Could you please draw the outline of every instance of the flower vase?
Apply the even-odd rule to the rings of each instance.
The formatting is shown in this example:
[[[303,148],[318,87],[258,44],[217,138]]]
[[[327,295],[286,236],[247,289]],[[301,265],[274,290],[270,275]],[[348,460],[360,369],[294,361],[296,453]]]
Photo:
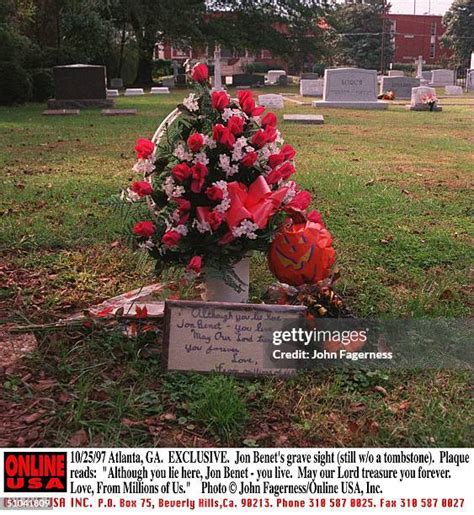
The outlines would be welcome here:
[[[249,292],[249,278],[250,258],[247,256],[233,265],[232,269],[233,273],[240,279],[239,284],[239,289],[237,290],[225,282],[223,275],[217,271],[209,268],[204,268],[204,291],[202,297],[204,301],[211,302],[221,302],[244,303],[248,302]]]
[[[431,103],[430,106],[430,111],[432,112],[434,109],[435,104],[433,103]]]

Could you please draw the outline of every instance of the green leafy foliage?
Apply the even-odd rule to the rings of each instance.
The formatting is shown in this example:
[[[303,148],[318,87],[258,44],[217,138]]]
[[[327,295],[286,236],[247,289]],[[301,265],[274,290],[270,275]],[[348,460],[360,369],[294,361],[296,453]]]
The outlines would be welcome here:
[[[443,23],[445,27],[445,32],[442,37],[441,41],[443,46],[453,51],[456,64],[460,66],[469,66],[470,55],[474,48],[474,0],[455,0],[443,18]]]

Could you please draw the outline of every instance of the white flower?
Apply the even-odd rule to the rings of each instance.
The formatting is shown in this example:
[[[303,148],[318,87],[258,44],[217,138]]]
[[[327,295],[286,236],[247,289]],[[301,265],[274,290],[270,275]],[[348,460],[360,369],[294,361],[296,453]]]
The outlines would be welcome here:
[[[277,136],[275,142],[276,143],[282,145],[284,143],[284,139],[283,139],[282,135],[278,129],[276,131]]]
[[[217,142],[211,137],[207,135],[203,135],[204,145],[212,149],[216,148],[217,144]]]
[[[134,192],[129,188],[127,190],[123,190],[121,193],[120,197],[122,201],[126,201],[131,203],[139,201],[141,197],[138,194]]]
[[[181,161],[191,161],[192,159],[192,153],[188,152],[185,148],[184,144],[183,143],[179,143],[174,151],[173,155],[176,157]]]
[[[197,99],[195,94],[194,93],[190,93],[190,95],[184,99],[183,104],[189,111],[194,112],[199,110],[199,107]]]
[[[174,189],[176,185],[174,181],[172,176],[168,176],[165,180],[163,187],[163,191],[164,191],[168,198],[172,198]]]
[[[233,228],[232,231],[233,236],[237,238],[243,236],[249,239],[255,239],[258,237],[255,233],[259,228],[257,224],[254,223],[249,220],[243,220],[239,226]]]
[[[151,250],[155,247],[155,245],[151,239],[149,239],[144,242],[141,243],[137,246],[141,249],[140,250],[146,251]]]
[[[196,228],[200,233],[211,232],[211,228],[209,223],[205,221],[201,222],[197,219],[196,218],[193,222],[192,226]]]
[[[289,181],[284,185],[289,188],[283,201],[284,205],[285,204],[289,203],[295,197],[297,190],[297,186],[295,182],[293,181]]]
[[[242,118],[244,118],[244,120],[248,118],[246,114],[242,111],[238,109],[235,109],[225,108],[222,113],[222,119],[226,122],[233,116],[238,116]]]
[[[135,164],[133,167],[133,171],[134,171],[142,175],[150,175],[155,169],[155,167],[152,160],[150,159],[139,159]]]
[[[215,210],[216,211],[220,213],[224,213],[230,208],[231,202],[229,198],[227,186],[227,182],[225,181],[217,181],[212,184],[217,187],[223,192],[223,198],[219,204],[214,208]]]
[[[252,117],[251,120],[255,122],[260,128],[261,124],[261,117],[259,116],[254,116],[256,117]]]
[[[200,152],[196,154],[193,160],[193,164],[200,163],[206,166],[209,164],[209,159],[205,152]]]
[[[184,224],[180,224],[175,227],[174,230],[183,236],[186,236],[188,232],[188,228]]]
[[[241,136],[241,137],[237,139],[234,145],[233,151],[232,154],[232,159],[235,163],[241,160],[243,156],[243,148],[247,146],[248,141],[245,137]]]
[[[230,157],[226,154],[220,154],[219,157],[219,167],[225,172],[227,177],[230,177],[238,173],[239,169],[238,165],[231,165],[230,161]]]

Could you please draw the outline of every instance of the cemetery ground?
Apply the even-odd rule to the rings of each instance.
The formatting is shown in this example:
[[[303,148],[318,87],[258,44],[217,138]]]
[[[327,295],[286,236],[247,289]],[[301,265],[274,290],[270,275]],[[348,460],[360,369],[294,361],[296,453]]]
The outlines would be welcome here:
[[[154,280],[150,263],[130,250],[120,232],[120,218],[109,204],[109,198],[133,177],[133,147],[136,137],[150,137],[161,120],[183,98],[183,90],[167,96],[118,99],[119,108],[138,108],[138,117],[101,117],[99,110],[84,110],[76,117],[42,117],[43,104],[0,110],[0,164],[3,184],[0,190],[0,332],[0,446],[208,446],[213,445],[286,446],[472,446],[472,411],[470,401],[470,375],[466,372],[450,370],[351,373],[339,371],[298,374],[290,378],[236,379],[228,376],[163,374],[151,335],[131,340],[114,333],[81,332],[59,333],[40,340],[36,348],[25,335],[23,345],[10,343],[5,329],[14,325],[48,322]],[[314,207],[322,212],[334,237],[341,277],[337,289],[358,317],[464,317],[470,313],[469,269],[472,264],[472,225],[469,217],[472,206],[472,120],[474,96],[443,100],[452,104],[440,113],[406,111],[403,105],[393,105],[386,111],[323,110],[289,103],[278,113],[323,113],[327,122],[322,126],[279,124],[286,140],[297,149],[297,181],[314,194]],[[272,282],[264,257],[253,258],[251,289],[252,300],[258,302],[266,286]],[[168,296],[179,296],[179,287],[169,286]]]

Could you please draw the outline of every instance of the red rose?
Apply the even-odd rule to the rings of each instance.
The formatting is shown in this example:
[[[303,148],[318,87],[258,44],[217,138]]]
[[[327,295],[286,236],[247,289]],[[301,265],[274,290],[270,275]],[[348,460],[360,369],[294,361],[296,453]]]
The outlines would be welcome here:
[[[267,141],[267,136],[264,130],[260,129],[252,136],[251,141],[252,146],[259,148],[263,147]]]
[[[213,128],[213,139],[218,142],[226,146],[231,149],[235,142],[235,138],[231,131],[226,127],[221,124],[216,124]]]
[[[179,218],[178,221],[178,225],[182,225],[186,224],[189,220],[190,216],[190,213],[188,212],[183,212]]]
[[[222,213],[215,211],[211,211],[207,217],[207,220],[206,220],[209,224],[212,230],[215,230],[219,228],[223,220],[224,216]]]
[[[282,180],[286,180],[296,171],[293,165],[289,162],[285,162],[280,166],[271,171],[268,175],[266,179],[268,184],[274,184]]]
[[[224,91],[214,91],[211,95],[212,106],[216,109],[220,111],[222,111],[228,106],[230,102],[230,98],[228,94]]]
[[[155,146],[153,142],[147,139],[141,138],[139,138],[136,143],[135,148],[135,150],[137,154],[137,158],[140,159],[145,159],[147,158],[153,153]]]
[[[194,134],[190,135],[187,141],[187,144],[189,148],[192,152],[198,152],[201,148],[203,146],[204,142],[203,136],[199,133],[192,133]]]
[[[257,106],[252,112],[252,116],[255,117],[259,116],[260,115],[265,111],[265,107],[263,106]]]
[[[171,248],[177,246],[181,238],[181,234],[175,230],[168,230],[163,236],[161,240],[162,243],[166,246]]]
[[[273,142],[276,140],[277,136],[277,132],[274,126],[268,126],[264,129],[265,137],[267,142]]]
[[[312,200],[311,194],[307,191],[299,191],[295,196],[287,205],[286,207],[303,211],[307,209]]]
[[[145,181],[136,181],[138,182],[133,182],[130,188],[133,192],[137,194],[141,197],[148,195],[150,195],[153,193],[153,189],[150,183],[149,183]]]
[[[193,272],[197,274],[201,273],[202,263],[202,258],[199,256],[194,256],[189,262],[186,268],[187,273],[188,272]]]
[[[296,153],[295,149],[290,145],[289,144],[285,144],[281,147],[280,152],[285,158],[285,160],[291,160],[295,157]]]
[[[202,189],[208,170],[206,166],[201,163],[196,163],[192,168],[192,175],[191,190],[195,193],[200,193]]]
[[[275,114],[271,112],[269,112],[263,117],[262,122],[262,126],[265,127],[267,126],[276,127],[277,123],[277,118]]]
[[[280,154],[273,154],[269,156],[268,161],[268,165],[273,169],[277,166],[281,164],[285,161],[285,158],[283,154],[279,153]]]
[[[233,116],[228,120],[227,127],[231,132],[231,133],[235,135],[239,135],[242,134],[244,127],[244,121],[242,117],[238,116]]]
[[[228,231],[226,234],[219,239],[218,244],[219,245],[221,246],[230,243],[235,240],[235,238],[231,231]]]
[[[190,167],[185,163],[181,163],[174,166],[171,171],[172,173],[176,178],[177,179],[182,182],[188,178],[192,175],[192,171]]]
[[[192,70],[191,76],[194,81],[201,83],[203,83],[207,81],[209,76],[208,69],[206,65],[201,63],[194,66]]]
[[[152,222],[148,221],[142,221],[137,223],[136,223],[133,228],[133,233],[139,236],[148,238],[152,236],[155,232],[155,226]]]
[[[248,90],[239,90],[238,95],[239,103],[242,109],[247,115],[251,116],[255,108],[255,101],[253,97],[253,93]]]
[[[325,226],[324,223],[322,216],[318,211],[314,210],[311,210],[307,215],[307,219],[312,222],[321,224],[321,225]]]
[[[209,199],[214,201],[218,201],[222,200],[224,195],[222,189],[217,186],[213,185],[215,186],[208,187],[205,191],[205,192]]]
[[[191,202],[181,197],[179,198],[175,198],[174,200],[178,206],[179,211],[181,212],[185,212],[190,210],[191,208]]]
[[[240,161],[241,165],[247,168],[251,168],[255,163],[257,161],[258,155],[257,153],[252,151],[252,152],[247,153]]]

